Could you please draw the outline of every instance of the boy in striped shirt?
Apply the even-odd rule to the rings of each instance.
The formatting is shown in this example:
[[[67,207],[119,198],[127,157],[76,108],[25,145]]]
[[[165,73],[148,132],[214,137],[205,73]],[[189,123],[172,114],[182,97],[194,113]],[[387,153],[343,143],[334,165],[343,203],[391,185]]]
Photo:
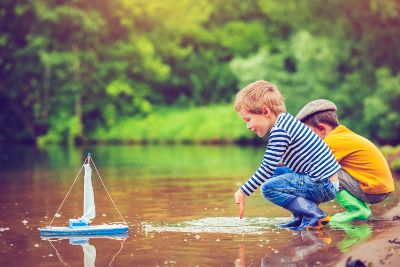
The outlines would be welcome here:
[[[338,190],[339,184],[337,174],[340,166],[325,143],[310,129],[286,112],[283,96],[275,85],[265,81],[255,81],[237,93],[235,101],[235,110],[246,123],[248,128],[261,138],[269,134],[265,153],[261,165],[245,184],[235,193],[235,200],[240,208],[240,218],[244,217],[245,197],[250,195],[261,185],[261,191],[264,198],[292,212],[293,216],[292,220],[280,226],[295,230],[301,230],[320,229],[329,222],[329,216],[319,208],[318,204],[334,199]],[[283,164],[288,167],[278,167]]]

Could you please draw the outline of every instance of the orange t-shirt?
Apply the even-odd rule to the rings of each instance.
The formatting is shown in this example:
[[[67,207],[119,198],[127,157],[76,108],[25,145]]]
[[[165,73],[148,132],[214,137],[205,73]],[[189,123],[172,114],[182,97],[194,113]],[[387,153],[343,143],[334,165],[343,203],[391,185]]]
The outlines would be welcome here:
[[[347,172],[360,183],[360,187],[365,193],[372,194],[377,194],[386,193],[394,191],[394,183],[392,175],[386,160],[377,147],[369,140],[351,131],[343,125],[339,125],[327,135],[324,139],[325,142],[331,150],[336,159],[342,167]]]

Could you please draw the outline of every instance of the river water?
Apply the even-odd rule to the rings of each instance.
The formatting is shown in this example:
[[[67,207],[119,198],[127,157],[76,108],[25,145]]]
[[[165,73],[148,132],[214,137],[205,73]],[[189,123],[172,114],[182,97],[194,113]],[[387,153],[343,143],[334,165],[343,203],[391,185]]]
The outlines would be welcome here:
[[[73,148],[61,147],[48,147],[41,149],[24,146],[0,147],[0,266],[333,266],[343,253],[373,237],[376,233],[384,231],[391,222],[356,223],[327,226],[322,231],[296,232],[277,228],[275,224],[289,220],[290,213],[264,200],[258,191],[247,199],[245,218],[240,221],[233,194],[258,166],[263,156],[263,147],[215,146],[155,146],[100,146]],[[88,151],[92,153],[95,166],[92,179],[94,189],[97,215],[92,224],[110,223],[126,221],[129,227],[129,235],[110,238],[87,238],[77,237],[66,239],[61,238],[45,239],[40,236],[38,228],[46,226],[52,221],[52,226],[67,226],[68,219],[82,217],[83,201],[83,174],[77,176]],[[378,217],[397,203],[400,196],[396,193],[382,203],[371,206],[374,215]],[[329,215],[341,210],[335,200],[320,205]],[[76,177],[76,182],[62,205],[63,201]],[[110,194],[112,202],[103,186],[101,180]]]

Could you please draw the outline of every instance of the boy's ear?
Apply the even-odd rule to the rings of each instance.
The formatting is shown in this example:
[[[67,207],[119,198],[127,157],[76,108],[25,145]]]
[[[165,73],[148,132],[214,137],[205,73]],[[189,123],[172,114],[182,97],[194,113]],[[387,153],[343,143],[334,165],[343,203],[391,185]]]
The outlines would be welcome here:
[[[318,126],[317,124],[318,129],[323,136],[326,136],[328,132],[328,130],[327,125],[326,125],[322,123],[318,123]]]
[[[263,106],[262,109],[263,114],[266,115],[268,115],[272,112],[270,110],[267,106]]]
[[[323,131],[325,129],[325,125],[323,123],[319,123],[317,124],[318,130]]]

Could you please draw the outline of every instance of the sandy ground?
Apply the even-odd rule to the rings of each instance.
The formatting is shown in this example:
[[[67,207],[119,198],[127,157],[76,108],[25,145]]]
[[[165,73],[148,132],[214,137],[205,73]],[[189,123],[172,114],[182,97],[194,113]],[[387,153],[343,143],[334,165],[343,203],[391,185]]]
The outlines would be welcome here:
[[[385,228],[379,233],[373,236],[370,240],[355,247],[348,252],[342,255],[336,266],[347,266],[351,267],[356,266],[400,266],[400,202],[395,207],[390,210],[381,217],[384,221]]]

